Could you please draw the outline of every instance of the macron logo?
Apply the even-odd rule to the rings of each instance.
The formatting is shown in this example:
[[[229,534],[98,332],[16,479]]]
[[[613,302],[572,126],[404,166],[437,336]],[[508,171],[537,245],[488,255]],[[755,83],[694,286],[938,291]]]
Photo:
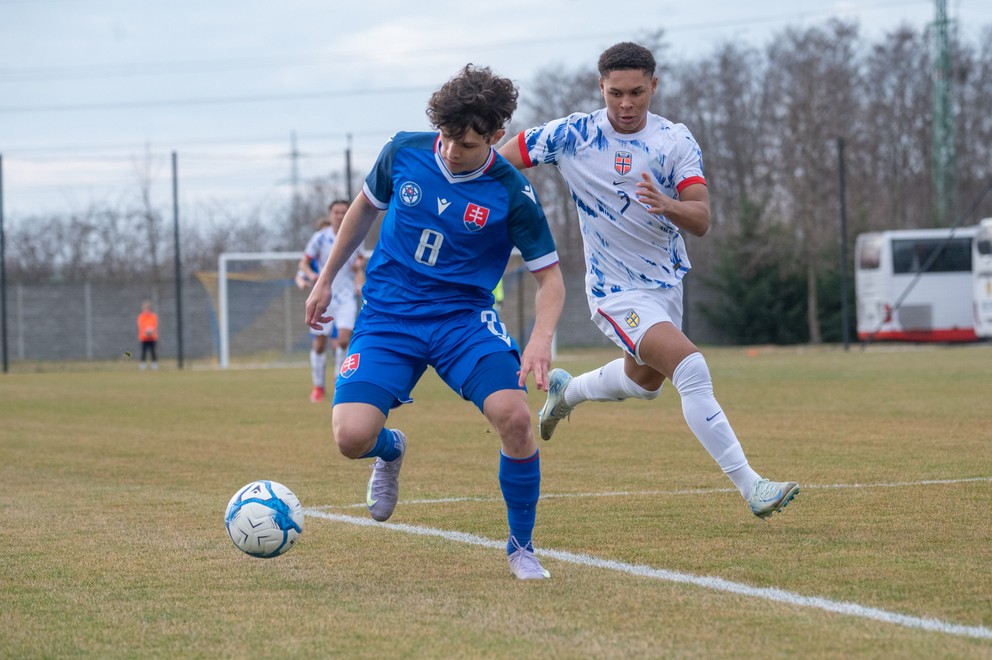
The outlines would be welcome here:
[[[438,215],[440,215],[450,206],[450,202],[445,199],[437,198]]]
[[[536,204],[537,202],[536,196],[531,186],[527,184],[522,190],[523,194],[525,194],[532,202]]]

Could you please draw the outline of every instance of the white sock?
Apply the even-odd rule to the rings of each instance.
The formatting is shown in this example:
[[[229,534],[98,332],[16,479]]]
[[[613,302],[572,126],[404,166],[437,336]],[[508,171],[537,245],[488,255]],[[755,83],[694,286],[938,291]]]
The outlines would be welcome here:
[[[660,392],[661,388],[652,392],[641,387],[626,375],[624,369],[624,358],[619,358],[596,370],[584,373],[574,377],[566,389],[564,395],[565,403],[572,407],[584,401],[615,402],[631,398],[650,400],[656,398]]]
[[[676,369],[673,375],[673,383],[681,396],[684,417],[692,432],[723,470],[732,480],[745,499],[750,496],[754,482],[760,478],[749,466],[740,444],[724,413],[714,396],[711,376],[704,358],[701,353],[696,352],[685,358]]]
[[[326,353],[321,353],[311,350],[310,355],[310,359],[313,385],[316,387],[324,387],[325,383],[325,375]]]
[[[747,463],[742,468],[725,473],[733,482],[745,499],[749,498],[757,481],[761,479],[760,475],[753,470]]]
[[[337,374],[340,373],[342,365],[344,361],[347,356],[347,351],[339,346],[335,348],[335,368],[334,377],[336,380]]]

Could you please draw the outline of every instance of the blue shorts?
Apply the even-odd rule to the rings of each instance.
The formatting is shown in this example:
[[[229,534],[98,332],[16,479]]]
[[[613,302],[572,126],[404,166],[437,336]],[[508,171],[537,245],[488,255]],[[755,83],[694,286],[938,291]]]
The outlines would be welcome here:
[[[445,383],[463,398],[473,401],[480,410],[486,397],[496,391],[507,389],[526,390],[519,386],[520,351],[493,309],[471,310],[428,319],[409,319],[373,312],[366,307],[360,312],[346,358],[336,378],[334,403],[359,402],[374,404],[387,415],[390,408],[412,401],[409,395],[428,367],[433,367]]]

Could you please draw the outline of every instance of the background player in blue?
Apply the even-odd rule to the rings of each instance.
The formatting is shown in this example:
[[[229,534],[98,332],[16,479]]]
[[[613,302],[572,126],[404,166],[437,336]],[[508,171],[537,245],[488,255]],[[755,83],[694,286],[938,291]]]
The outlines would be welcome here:
[[[573,377],[562,369],[552,371],[547,402],[539,413],[541,437],[550,439],[558,423],[582,402],[656,398],[666,378],[672,381],[681,398],[683,414],[690,429],[739,490],[754,514],[764,519],[785,507],[800,492],[797,482],[776,482],[761,477],[750,465],[725,413],[715,398],[711,376],[704,357],[682,331],[683,297],[682,279],[691,267],[680,232],[703,236],[710,225],[710,208],[700,149],[687,128],[648,111],[657,86],[656,61],[648,49],[626,41],[608,48],[598,59],[599,85],[606,107],[591,113],[576,113],[524,131],[501,147],[501,153],[519,169],[544,163],[556,165],[577,204],[585,255],[587,299],[594,323],[626,353],[598,369]]]
[[[382,522],[391,516],[398,498],[398,477],[406,449],[406,437],[400,430],[384,428],[390,408],[409,402],[412,389],[429,365],[460,396],[475,403],[498,432],[501,443],[499,482],[507,508],[509,531],[507,550],[511,571],[518,579],[541,579],[549,576],[533,553],[532,535],[540,486],[540,465],[524,383],[533,371],[537,388],[546,390],[553,333],[562,309],[565,293],[555,245],[544,214],[530,183],[494,151],[516,106],[517,91],[510,80],[494,75],[489,69],[468,66],[431,96],[426,113],[437,132],[397,133],[382,150],[359,195],[348,210],[329,257],[307,301],[306,320],[313,328],[331,319],[321,314],[330,298],[333,277],[367,235],[380,210],[385,212],[379,240],[368,264],[363,299],[349,353],[337,377],[332,418],[334,439],[341,453],[350,458],[375,458],[366,499],[371,517]],[[537,281],[536,319],[530,340],[522,354],[493,307],[493,292],[516,246]]]

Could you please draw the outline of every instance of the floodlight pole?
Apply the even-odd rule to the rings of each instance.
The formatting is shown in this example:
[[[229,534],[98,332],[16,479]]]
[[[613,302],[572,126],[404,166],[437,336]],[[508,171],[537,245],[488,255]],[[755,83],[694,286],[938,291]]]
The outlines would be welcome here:
[[[350,204],[353,199],[352,184],[352,165],[351,161],[352,151],[352,136],[349,132],[347,136],[347,145],[345,153],[345,172],[346,194],[346,198]]]
[[[843,138],[837,138],[839,183],[840,229],[840,272],[842,335],[844,350],[849,350],[850,344],[849,331],[848,288],[847,228],[846,205],[846,183],[844,149],[845,145]]]
[[[174,150],[171,155],[172,175],[173,216],[174,234],[174,260],[177,336],[177,360],[178,368],[182,370],[184,357],[183,344],[182,298],[181,269],[179,220],[177,162],[177,154]]]
[[[5,254],[4,222],[3,209],[3,158],[0,154],[0,325],[2,325],[3,340],[2,343],[2,368],[4,373],[7,373],[9,368],[8,355],[8,337],[7,314],[6,297]]]

